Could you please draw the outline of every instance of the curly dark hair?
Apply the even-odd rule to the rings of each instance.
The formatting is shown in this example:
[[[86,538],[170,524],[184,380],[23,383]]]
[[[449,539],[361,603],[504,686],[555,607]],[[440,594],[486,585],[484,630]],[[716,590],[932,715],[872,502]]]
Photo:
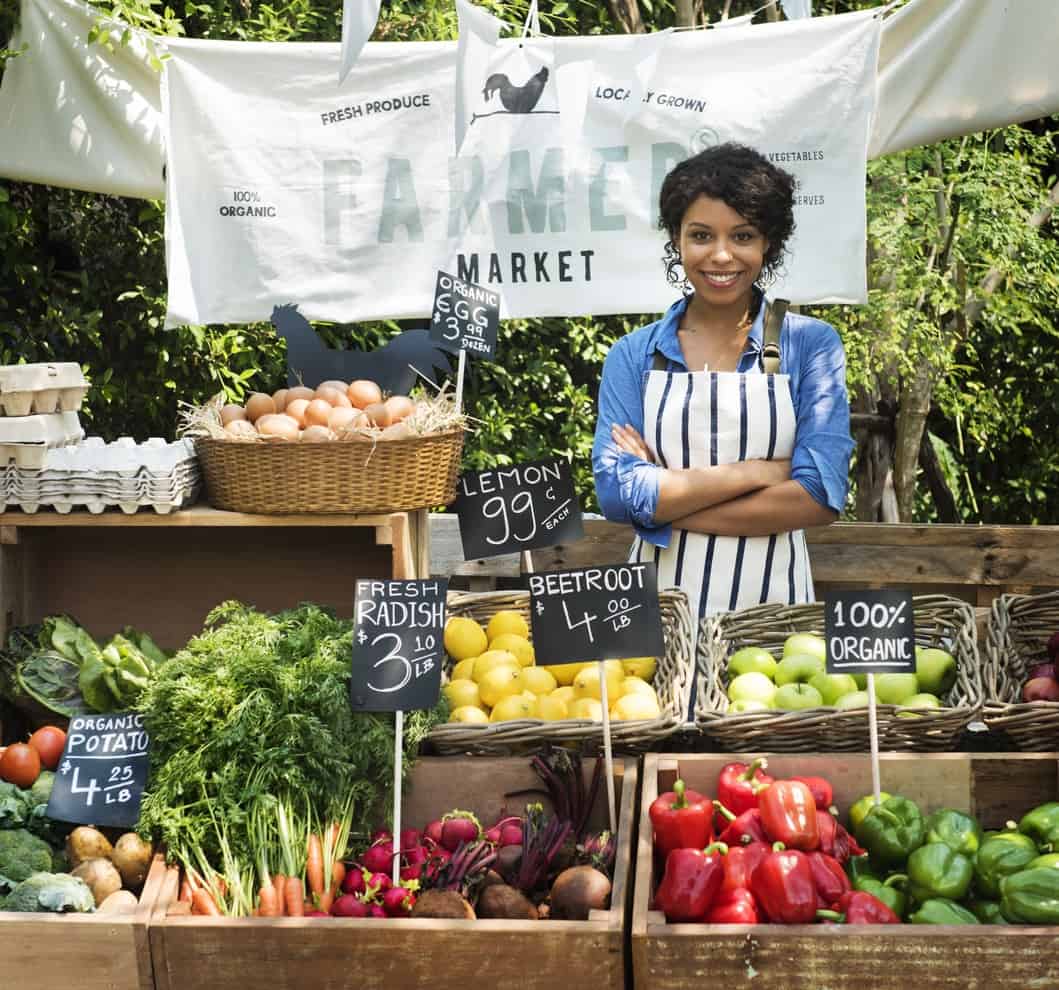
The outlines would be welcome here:
[[[677,164],[663,180],[659,198],[659,229],[668,233],[664,257],[667,279],[672,285],[679,285],[685,280],[677,272],[681,262],[677,245],[682,221],[689,206],[701,196],[719,199],[756,226],[769,242],[759,281],[766,285],[773,281],[782,265],[786,244],[794,230],[793,199],[797,181],[791,174],[779,168],[754,149],[734,142],[729,142],[705,150]]]

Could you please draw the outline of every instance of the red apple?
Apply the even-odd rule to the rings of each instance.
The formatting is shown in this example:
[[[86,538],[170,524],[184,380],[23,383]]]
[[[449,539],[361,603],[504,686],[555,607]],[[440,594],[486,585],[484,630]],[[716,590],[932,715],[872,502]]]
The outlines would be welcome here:
[[[1059,652],[1059,632],[1056,632],[1049,638],[1046,649],[1050,658],[1054,660]]]
[[[1059,680],[1047,677],[1036,677],[1026,682],[1023,687],[1022,694],[1023,700],[1028,702],[1037,701],[1049,701],[1054,702],[1059,701]]]
[[[1056,668],[1054,662],[1043,662],[1037,664],[1030,668],[1027,675],[1027,680],[1038,678],[1048,678],[1057,679]]]

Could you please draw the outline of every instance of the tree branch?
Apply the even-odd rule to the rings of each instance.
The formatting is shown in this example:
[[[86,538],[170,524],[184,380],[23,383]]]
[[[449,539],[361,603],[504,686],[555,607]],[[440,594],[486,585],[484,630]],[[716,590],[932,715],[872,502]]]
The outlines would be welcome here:
[[[638,6],[637,0],[608,0],[609,5],[612,15],[625,33],[644,33],[645,27]]]

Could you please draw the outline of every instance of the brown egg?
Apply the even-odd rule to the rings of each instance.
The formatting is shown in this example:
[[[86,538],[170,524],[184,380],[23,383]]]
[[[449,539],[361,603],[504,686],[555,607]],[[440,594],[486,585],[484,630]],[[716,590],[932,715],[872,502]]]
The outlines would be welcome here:
[[[297,441],[301,431],[298,422],[291,416],[284,414],[274,414],[260,419],[258,426],[258,430],[261,435],[270,438]]]
[[[355,380],[349,386],[347,394],[353,406],[360,409],[365,409],[370,405],[382,402],[382,391],[375,382],[367,380]]]
[[[225,431],[232,436],[241,439],[252,439],[258,437],[258,432],[254,424],[245,419],[234,419],[225,425]]]
[[[382,402],[378,402],[365,407],[364,412],[371,422],[373,426],[384,428],[390,426],[393,421],[390,409]]]
[[[406,396],[400,395],[395,395],[385,400],[385,404],[390,411],[392,421],[396,423],[404,419],[415,411],[415,404],[411,399]]]
[[[344,394],[347,392],[348,387],[348,383],[338,380],[329,380],[320,383],[317,387],[317,392],[325,388],[332,388]]]
[[[378,439],[388,441],[405,439],[411,436],[411,432],[407,424],[403,422],[396,422],[384,429]]]
[[[293,418],[298,424],[300,428],[304,428],[307,424],[306,417],[306,412],[310,404],[310,400],[306,398],[296,398],[288,403],[285,413],[286,415]]]
[[[255,393],[250,396],[245,405],[246,416],[251,422],[255,422],[264,415],[273,414],[277,411],[271,396],[263,393]]]
[[[316,425],[326,427],[333,408],[328,402],[323,399],[317,398],[308,403],[305,412],[305,420],[306,426],[311,426]]]
[[[288,405],[292,401],[298,399],[304,399],[310,401],[315,397],[315,391],[305,386],[296,386],[288,389],[287,399]]]
[[[220,411],[220,419],[223,426],[227,426],[230,422],[239,420],[243,421],[247,421],[247,414],[243,407],[237,404],[225,404]]]
[[[326,426],[318,425],[311,425],[301,432],[300,442],[327,442],[335,439],[334,434]]]
[[[352,404],[347,396],[346,391],[332,387],[322,385],[316,389],[316,398],[324,401],[333,407],[337,407],[352,408]]]
[[[283,412],[285,410],[289,396],[289,391],[286,387],[275,392],[272,397],[276,408],[277,413]]]
[[[336,407],[331,410],[327,425],[332,431],[339,433],[344,430],[367,424],[367,418],[361,411],[351,408]]]

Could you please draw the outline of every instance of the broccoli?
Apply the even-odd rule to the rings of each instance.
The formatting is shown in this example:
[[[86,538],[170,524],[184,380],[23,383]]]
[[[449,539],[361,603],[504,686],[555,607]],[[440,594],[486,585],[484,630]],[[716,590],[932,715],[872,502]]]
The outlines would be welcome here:
[[[0,906],[7,911],[30,912],[44,911],[61,912],[92,912],[95,908],[93,895],[90,888],[80,879],[67,874],[54,874],[46,872],[35,872],[16,887]]]
[[[42,805],[46,806],[50,798],[55,779],[55,775],[53,771],[43,770],[29,790],[30,800],[31,805],[35,806]]]
[[[29,791],[22,790],[15,785],[5,781],[0,781],[0,829],[10,829],[17,828],[25,824],[30,817],[34,803]]]
[[[52,864],[52,852],[47,843],[24,829],[0,831],[0,887],[10,887],[27,879],[31,874],[50,871]]]

